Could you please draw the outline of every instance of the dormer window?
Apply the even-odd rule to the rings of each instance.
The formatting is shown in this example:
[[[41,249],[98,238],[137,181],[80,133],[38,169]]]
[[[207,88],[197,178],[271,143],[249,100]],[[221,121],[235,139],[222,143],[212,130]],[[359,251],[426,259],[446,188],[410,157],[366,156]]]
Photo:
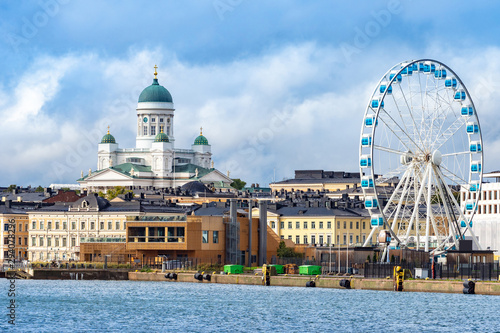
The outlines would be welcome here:
[[[81,204],[82,208],[87,208],[88,206],[88,201],[85,200],[81,202],[83,203]]]

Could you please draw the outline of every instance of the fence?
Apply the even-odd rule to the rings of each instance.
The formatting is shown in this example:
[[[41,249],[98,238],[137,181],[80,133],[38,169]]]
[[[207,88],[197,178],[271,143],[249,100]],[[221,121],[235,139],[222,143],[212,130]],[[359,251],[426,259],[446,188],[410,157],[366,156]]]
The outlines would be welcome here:
[[[394,266],[400,266],[405,269],[410,269],[414,278],[416,275],[416,270],[418,270],[421,277],[426,277],[440,279],[459,279],[461,280],[468,279],[489,281],[498,280],[500,269],[500,265],[497,261],[496,263],[445,264],[436,263],[433,268],[431,264],[427,263],[418,267],[413,264],[376,263],[366,263],[364,266],[364,277],[369,278],[380,278],[393,277]]]

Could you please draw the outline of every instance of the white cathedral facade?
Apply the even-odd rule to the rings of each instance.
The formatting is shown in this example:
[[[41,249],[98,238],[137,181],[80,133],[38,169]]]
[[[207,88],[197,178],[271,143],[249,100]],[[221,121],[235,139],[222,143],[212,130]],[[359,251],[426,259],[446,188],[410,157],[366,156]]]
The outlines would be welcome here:
[[[211,146],[201,132],[189,149],[180,149],[174,148],[175,139],[174,134],[174,106],[172,97],[169,91],[158,83],[157,74],[155,65],[155,77],[152,84],[144,89],[140,94],[136,110],[137,118],[136,148],[120,148],[114,137],[108,132],[102,139],[98,146],[98,159],[96,171],[91,171],[86,175],[82,174],[78,181],[82,189],[87,189],[91,191],[104,190],[117,186],[125,186],[165,188],[181,186],[192,181],[200,181],[218,188],[230,188],[231,179],[217,170],[213,168]]]

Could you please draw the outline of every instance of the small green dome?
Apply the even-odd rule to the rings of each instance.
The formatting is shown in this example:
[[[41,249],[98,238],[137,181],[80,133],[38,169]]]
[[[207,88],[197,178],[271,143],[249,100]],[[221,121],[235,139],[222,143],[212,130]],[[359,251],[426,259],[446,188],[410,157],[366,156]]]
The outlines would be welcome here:
[[[166,102],[173,103],[172,97],[168,90],[162,86],[158,84],[158,79],[155,78],[152,84],[144,89],[141,93],[138,101],[139,103],[144,102]]]
[[[156,135],[154,142],[169,142],[169,138],[168,137],[165,133],[161,132],[160,133]]]
[[[115,139],[109,132],[108,130],[108,133],[102,137],[101,143],[111,143],[115,144],[116,143]]]
[[[195,145],[209,145],[208,140],[202,135],[200,135],[195,139],[194,144]]]

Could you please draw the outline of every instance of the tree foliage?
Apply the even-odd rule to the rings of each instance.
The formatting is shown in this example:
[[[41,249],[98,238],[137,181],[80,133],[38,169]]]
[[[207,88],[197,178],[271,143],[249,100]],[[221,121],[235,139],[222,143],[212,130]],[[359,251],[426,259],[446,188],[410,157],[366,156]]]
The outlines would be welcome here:
[[[110,189],[109,188],[105,194],[101,192],[98,193],[98,195],[107,199],[107,200],[111,200],[115,198],[119,195],[124,194],[131,192],[134,192],[131,190],[129,190],[122,186],[117,186],[115,187]]]
[[[242,190],[245,187],[246,183],[240,179],[231,179],[234,181],[229,185],[232,187],[238,190]]]
[[[277,256],[281,258],[295,258],[299,257],[299,258],[303,256],[302,253],[297,253],[293,248],[287,247],[284,241],[280,241],[279,248],[278,246],[277,252]]]
[[[35,192],[40,193],[40,192],[44,192],[44,188],[39,185],[35,190]]]

